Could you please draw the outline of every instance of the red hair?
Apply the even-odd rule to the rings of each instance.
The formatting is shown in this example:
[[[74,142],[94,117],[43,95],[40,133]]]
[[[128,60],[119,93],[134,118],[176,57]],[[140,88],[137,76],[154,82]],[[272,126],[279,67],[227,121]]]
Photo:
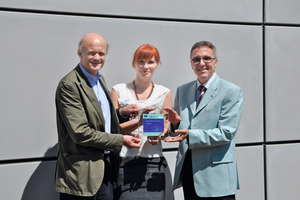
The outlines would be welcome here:
[[[158,64],[160,61],[160,56],[158,50],[153,46],[149,44],[142,44],[135,52],[133,58],[132,64],[134,67],[134,64],[140,60],[147,60],[145,61],[151,60],[154,55],[155,62],[156,61]]]

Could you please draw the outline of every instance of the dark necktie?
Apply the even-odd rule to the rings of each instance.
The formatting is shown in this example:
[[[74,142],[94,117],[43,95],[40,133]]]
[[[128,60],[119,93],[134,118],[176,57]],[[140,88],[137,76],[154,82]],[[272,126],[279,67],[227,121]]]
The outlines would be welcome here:
[[[206,89],[203,85],[200,85],[198,88],[199,92],[199,96],[197,102],[197,108],[198,106],[200,103],[200,102],[202,99],[205,93]]]

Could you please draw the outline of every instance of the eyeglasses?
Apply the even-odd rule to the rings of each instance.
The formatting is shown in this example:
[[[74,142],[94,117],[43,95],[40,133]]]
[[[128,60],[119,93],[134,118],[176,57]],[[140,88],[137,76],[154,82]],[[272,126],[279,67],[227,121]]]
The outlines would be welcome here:
[[[211,63],[212,61],[216,59],[216,57],[213,58],[209,57],[202,57],[204,58],[199,57],[195,57],[190,60],[195,63],[200,63],[201,62],[201,58],[205,64]]]

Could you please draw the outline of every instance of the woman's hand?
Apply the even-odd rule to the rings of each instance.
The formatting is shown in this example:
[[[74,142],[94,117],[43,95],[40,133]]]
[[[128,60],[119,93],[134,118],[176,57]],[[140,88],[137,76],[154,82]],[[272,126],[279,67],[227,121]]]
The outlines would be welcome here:
[[[168,132],[168,129],[166,128],[165,127],[164,131],[163,131],[157,136],[150,136],[146,137],[149,139],[147,139],[149,143],[153,144],[151,145],[155,145],[159,144],[159,140],[163,139],[162,138],[162,137],[167,136]]]
[[[139,126],[143,124],[143,114],[149,114],[149,112],[150,112],[156,109],[156,108],[148,106],[143,109],[139,119]]]
[[[160,137],[156,136],[147,136],[147,141],[153,145],[153,146],[159,144]]]

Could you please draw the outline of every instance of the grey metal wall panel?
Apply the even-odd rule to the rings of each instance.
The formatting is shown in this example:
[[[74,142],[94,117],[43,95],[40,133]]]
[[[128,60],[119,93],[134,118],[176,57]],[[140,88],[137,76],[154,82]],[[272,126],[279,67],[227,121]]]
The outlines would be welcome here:
[[[267,141],[294,140],[300,140],[299,127],[299,118],[300,106],[298,102],[300,101],[299,86],[299,80],[300,68],[295,66],[298,66],[299,61],[300,37],[299,38],[300,31],[300,27],[266,27],[266,31],[265,48],[266,46],[265,59],[266,63],[265,70],[265,83],[266,91],[265,89],[266,107],[266,137]]]
[[[284,144],[280,145],[267,145],[266,147],[267,157],[266,155],[267,177],[267,195],[268,199],[273,200],[294,199],[298,199],[300,194],[299,186],[300,184],[300,174],[299,167],[300,159],[299,155],[300,149],[300,144]]]
[[[268,23],[280,23],[295,24],[299,24],[300,22],[300,12],[299,14],[300,6],[300,1],[298,0],[284,0],[286,1],[278,0],[265,0],[265,17],[266,15],[265,21]]]
[[[162,18],[183,19],[200,20],[215,21],[247,22],[262,22],[262,0],[215,0],[213,3],[208,0],[188,0],[184,1],[178,0],[163,0],[165,1],[155,0],[150,1],[144,0],[121,0],[123,1],[113,0],[108,1],[102,0],[95,1],[89,0],[90,1],[73,0],[71,3],[67,0],[51,0],[53,1],[39,0],[21,1],[15,0],[1,0],[0,7],[26,9],[43,11],[68,12],[74,13],[95,14],[134,17],[145,17]]]
[[[56,161],[48,161],[46,162],[34,162],[26,163],[10,164],[0,165],[0,175],[1,179],[0,183],[1,187],[0,186],[1,199],[12,200],[41,200],[39,199],[48,200],[54,200],[58,199],[58,194],[54,190],[54,176]]]
[[[237,160],[239,176],[240,184],[240,191],[239,189],[236,195],[237,199],[248,200],[264,200],[265,195],[264,180],[264,163],[263,146],[253,146],[249,147],[237,147]]]
[[[1,76],[0,85],[8,87],[1,87],[1,93],[6,95],[2,100],[4,105],[0,114],[0,119],[3,124],[2,131],[6,133],[0,143],[0,160],[28,157],[42,157],[48,149],[53,157],[56,153],[54,148],[57,138],[55,116],[54,94],[59,79],[76,66],[79,60],[76,54],[77,44],[81,36],[87,32],[97,32],[103,35],[110,45],[108,57],[104,68],[102,72],[105,77],[109,88],[118,83],[132,81],[135,77],[135,72],[131,65],[132,56],[136,48],[143,43],[150,43],[156,46],[161,54],[162,63],[154,76],[154,82],[164,85],[170,88],[174,96],[178,85],[196,79],[189,63],[189,51],[194,42],[201,40],[210,40],[217,46],[219,62],[218,67],[218,73],[221,77],[229,80],[241,86],[244,91],[245,97],[244,113],[238,136],[238,142],[259,141],[262,137],[262,78],[261,28],[255,26],[221,25],[157,21],[129,20],[119,19],[33,14],[28,14],[5,12],[0,12],[1,34],[0,43],[6,48],[1,48],[0,52],[3,57],[0,61],[1,66],[0,71]],[[250,84],[255,83],[255,89]],[[178,144],[171,144],[176,148]],[[255,90],[257,95],[252,95]],[[252,108],[256,108],[255,113]]]

